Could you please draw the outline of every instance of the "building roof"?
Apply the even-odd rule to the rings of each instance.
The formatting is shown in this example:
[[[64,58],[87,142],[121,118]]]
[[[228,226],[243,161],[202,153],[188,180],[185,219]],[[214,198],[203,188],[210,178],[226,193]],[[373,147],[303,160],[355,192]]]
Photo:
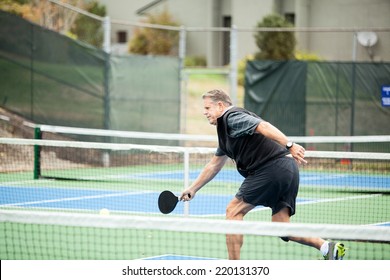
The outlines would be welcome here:
[[[155,0],[145,5],[137,10],[136,9],[136,14],[138,15],[142,15],[149,9],[159,4],[164,1],[166,0]]]

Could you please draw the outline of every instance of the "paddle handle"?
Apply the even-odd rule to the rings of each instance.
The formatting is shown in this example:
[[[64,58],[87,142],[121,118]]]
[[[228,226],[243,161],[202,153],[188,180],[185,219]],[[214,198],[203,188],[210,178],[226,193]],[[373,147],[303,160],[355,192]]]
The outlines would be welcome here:
[[[187,194],[189,198],[191,198],[191,194]],[[178,195],[178,201],[180,201],[180,197]]]

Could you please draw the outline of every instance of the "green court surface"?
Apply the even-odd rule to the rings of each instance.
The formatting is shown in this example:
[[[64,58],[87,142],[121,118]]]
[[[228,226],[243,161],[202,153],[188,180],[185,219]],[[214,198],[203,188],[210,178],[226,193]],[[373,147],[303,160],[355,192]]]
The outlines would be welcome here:
[[[0,174],[0,187],[2,195],[0,199],[1,209],[16,209],[22,211],[79,213],[97,215],[102,208],[110,209],[110,218],[126,216],[159,217],[163,218],[168,217],[158,212],[157,199],[159,193],[167,188],[179,194],[183,187],[183,173],[177,165],[158,167],[154,173],[154,165],[143,166],[79,170],[78,179],[59,180],[49,179],[32,180],[32,172]],[[139,229],[102,228],[98,226],[74,226],[66,225],[66,221],[61,221],[61,225],[46,225],[44,221],[40,224],[5,222],[0,223],[0,259],[7,259],[227,259],[227,253],[224,234],[183,232]],[[297,201],[297,211],[291,222],[302,223],[363,225],[375,225],[379,227],[390,226],[390,177],[376,174],[336,173],[302,170],[301,175],[301,186]],[[186,209],[182,202],[169,217],[190,217],[194,218],[223,219],[226,205],[234,195],[242,179],[234,169],[226,168],[207,186],[201,190]],[[292,242],[286,243],[277,237],[263,236],[245,236],[241,259],[322,259],[317,250]],[[390,259],[390,243],[359,242],[346,240],[343,241],[348,249],[346,259]],[[245,217],[249,221],[270,221],[271,215],[269,208],[257,207]],[[201,169],[192,169],[189,175],[190,181],[196,177]],[[59,174],[49,174],[57,176],[71,176],[64,171]]]

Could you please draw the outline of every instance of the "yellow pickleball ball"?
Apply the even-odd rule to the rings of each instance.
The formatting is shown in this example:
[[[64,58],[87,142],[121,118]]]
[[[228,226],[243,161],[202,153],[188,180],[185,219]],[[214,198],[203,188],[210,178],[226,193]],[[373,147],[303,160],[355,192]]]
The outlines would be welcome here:
[[[106,208],[102,208],[99,212],[99,214],[103,216],[107,216],[110,215],[110,211]]]

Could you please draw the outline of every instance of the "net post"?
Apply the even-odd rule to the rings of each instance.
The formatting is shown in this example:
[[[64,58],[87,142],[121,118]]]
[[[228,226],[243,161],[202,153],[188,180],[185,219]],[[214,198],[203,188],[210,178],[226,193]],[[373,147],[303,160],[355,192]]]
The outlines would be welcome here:
[[[38,145],[34,145],[34,179],[39,179],[41,175],[40,160],[40,155],[41,147]],[[38,139],[38,140],[42,139],[42,133],[40,127],[35,127],[34,132],[34,139]]]
[[[189,171],[190,173],[189,166],[189,151],[186,149],[184,152],[184,189],[186,189],[189,185]],[[189,201],[185,201],[184,204],[184,215],[187,216],[189,215]]]

